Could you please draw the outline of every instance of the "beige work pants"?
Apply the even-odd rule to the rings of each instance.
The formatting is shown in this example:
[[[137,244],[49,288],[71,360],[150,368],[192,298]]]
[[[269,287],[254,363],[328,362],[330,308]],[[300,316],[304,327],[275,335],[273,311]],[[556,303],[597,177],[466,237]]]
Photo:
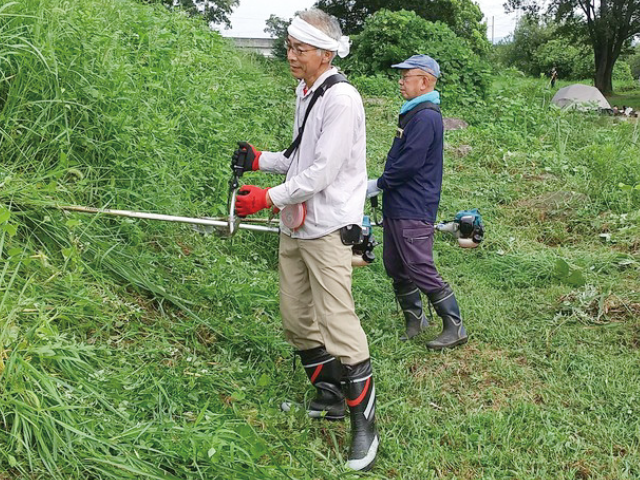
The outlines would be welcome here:
[[[297,350],[305,350],[324,346],[328,353],[340,359],[343,364],[354,365],[369,358],[367,339],[355,310],[351,291],[352,269],[351,263],[352,249],[341,242],[339,230],[319,239],[307,240],[294,239],[284,234],[280,234],[279,259],[280,285],[280,306],[286,340]]]

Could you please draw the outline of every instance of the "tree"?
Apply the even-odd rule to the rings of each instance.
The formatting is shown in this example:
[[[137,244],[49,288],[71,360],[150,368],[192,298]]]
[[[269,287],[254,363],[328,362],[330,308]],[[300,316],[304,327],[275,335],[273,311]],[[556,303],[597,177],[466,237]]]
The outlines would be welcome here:
[[[393,11],[407,10],[412,11],[426,20],[434,22],[441,21],[448,25],[458,37],[466,39],[476,53],[485,54],[490,50],[490,44],[486,36],[486,25],[482,23],[483,14],[478,5],[472,0],[318,0],[315,6],[337,18],[340,22],[344,32],[349,35],[359,33],[364,26],[365,21],[369,16],[382,9]]]
[[[287,55],[285,44],[286,39],[288,34],[287,31],[292,19],[285,19],[272,14],[266,22],[267,27],[263,31],[271,35],[270,36],[276,40],[272,49],[272,54],[277,58],[286,59]]]
[[[519,20],[513,33],[506,42],[502,43],[497,50],[500,62],[510,67],[514,67],[526,74],[536,77],[542,74],[549,74],[554,67],[560,78],[578,80],[592,77],[594,70],[593,63],[590,59],[590,47],[585,41],[581,42],[567,36],[557,24],[549,19],[541,19],[535,16],[525,15]]]
[[[537,49],[534,54],[534,64],[539,73],[548,73],[555,67],[560,79],[565,79],[578,80],[593,77],[593,64],[589,59],[589,49],[583,45],[577,45],[567,44],[566,38],[558,38],[549,41]]]
[[[594,66],[595,70],[594,81],[596,87],[604,93],[612,93],[612,79],[615,62],[633,37],[640,34],[640,0],[551,0],[546,13],[555,15],[556,19],[563,22],[565,26],[573,31],[576,36],[583,35],[589,39],[594,55]],[[520,9],[536,14],[541,11],[544,0],[508,0],[507,7],[512,10]]]
[[[467,42],[457,36],[448,26],[441,22],[429,22],[418,16],[414,12],[402,11],[391,12],[384,9],[367,18],[363,31],[354,38],[353,55],[346,58],[345,69],[349,72],[367,75],[386,74],[397,79],[398,71],[390,66],[416,53],[427,53],[438,61],[442,74],[438,82],[438,87],[444,97],[452,99],[460,103],[471,104],[486,94],[490,81],[490,66],[472,51]]]
[[[500,47],[500,60],[506,65],[510,67],[514,67],[526,74],[537,77],[542,71],[538,66],[536,60],[536,53],[539,48],[554,38],[556,31],[555,25],[542,21],[535,16],[525,15],[518,22],[513,33],[507,40],[502,42]]]
[[[235,7],[239,4],[239,0],[159,0],[163,4],[170,8],[183,8],[190,16],[202,15],[208,23],[219,24],[223,24],[230,28],[231,25],[229,17]],[[156,3],[157,0],[141,0],[145,3]]]

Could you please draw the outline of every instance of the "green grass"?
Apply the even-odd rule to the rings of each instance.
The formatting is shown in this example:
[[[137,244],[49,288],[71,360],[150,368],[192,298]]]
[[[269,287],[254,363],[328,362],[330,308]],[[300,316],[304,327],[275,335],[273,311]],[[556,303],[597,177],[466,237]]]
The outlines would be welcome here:
[[[378,463],[372,474],[350,475],[342,469],[348,447],[348,424],[314,423],[299,412],[284,414],[277,409],[281,399],[311,396],[302,368],[291,371],[291,351],[282,338],[277,298],[277,237],[243,232],[230,241],[195,233],[188,226],[67,214],[49,206],[74,203],[190,215],[218,215],[225,206],[229,159],[237,140],[249,140],[264,149],[285,148],[290,140],[294,85],[283,66],[240,55],[199,21],[168,13],[164,8],[121,1],[24,1],[0,6],[0,322],[0,478],[335,479],[339,478],[424,479],[634,479],[639,477],[640,217],[640,126],[549,108],[550,94],[544,79],[498,78],[489,98],[468,109],[445,103],[444,114],[467,119],[470,129],[447,133],[445,180],[440,215],[448,220],[460,209],[479,207],[485,219],[487,238],[478,250],[462,250],[446,237],[437,237],[436,256],[442,275],[454,286],[472,339],[464,348],[438,353],[428,352],[423,344],[438,333],[438,322],[413,343],[399,342],[402,322],[380,261],[354,273],[354,297],[370,342],[378,392],[378,413],[382,444]],[[399,98],[366,98],[370,176],[380,173],[393,135]],[[254,172],[244,180],[267,186],[280,180]]]

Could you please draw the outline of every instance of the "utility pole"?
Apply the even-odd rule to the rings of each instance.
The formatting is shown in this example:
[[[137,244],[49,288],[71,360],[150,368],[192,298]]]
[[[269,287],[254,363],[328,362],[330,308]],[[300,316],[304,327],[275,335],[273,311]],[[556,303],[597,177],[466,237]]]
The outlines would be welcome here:
[[[492,16],[492,45],[496,44],[494,42],[495,20],[495,16]]]

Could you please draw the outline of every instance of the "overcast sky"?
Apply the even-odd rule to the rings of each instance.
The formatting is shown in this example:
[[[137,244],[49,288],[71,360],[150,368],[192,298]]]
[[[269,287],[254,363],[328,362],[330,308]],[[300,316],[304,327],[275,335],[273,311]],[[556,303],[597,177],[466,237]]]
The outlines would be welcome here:
[[[266,19],[272,14],[285,18],[291,18],[296,11],[311,7],[316,0],[241,0],[231,17],[232,28],[228,30],[221,29],[221,33],[225,36],[244,37],[269,37],[264,31]],[[506,15],[503,5],[506,0],[476,0],[485,16],[485,20],[488,26],[487,31],[490,40],[492,36],[492,23],[495,18],[494,40],[497,41],[513,32],[516,20],[515,14]]]

